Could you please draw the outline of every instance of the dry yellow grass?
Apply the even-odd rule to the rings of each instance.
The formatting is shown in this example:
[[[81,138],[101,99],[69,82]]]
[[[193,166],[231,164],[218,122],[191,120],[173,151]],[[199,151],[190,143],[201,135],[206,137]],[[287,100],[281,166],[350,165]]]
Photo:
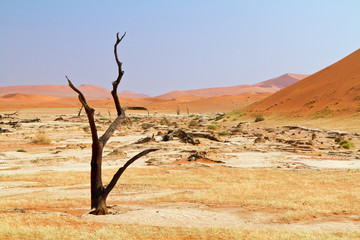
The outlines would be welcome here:
[[[28,211],[28,210],[45,211],[57,212],[57,209],[66,210],[66,209],[77,208],[85,207],[90,204],[90,199],[82,197],[65,197],[53,196],[45,192],[35,192],[37,193],[25,194],[21,198],[17,197],[19,196],[2,198],[0,201],[0,211],[6,212],[15,209],[22,209]],[[85,210],[82,211],[85,212]]]
[[[294,171],[275,169],[250,169],[230,168],[218,166],[206,167],[184,166],[168,166],[153,168],[131,168],[126,171],[120,180],[115,190],[109,197],[109,203],[113,195],[121,195],[124,191],[173,189],[185,191],[160,197],[127,202],[126,204],[155,204],[163,202],[191,202],[210,205],[214,207],[241,207],[253,211],[269,212],[277,215],[282,222],[289,222],[323,216],[340,215],[357,215],[360,211],[359,201],[360,197],[360,172],[355,170],[347,171]],[[119,225],[90,223],[68,214],[77,216],[85,212],[89,208],[90,200],[85,197],[72,197],[47,194],[39,187],[51,187],[64,186],[84,189],[89,183],[89,172],[48,172],[48,173],[25,175],[0,175],[0,181],[27,181],[40,183],[35,185],[29,184],[29,188],[39,188],[38,192],[23,194],[20,199],[17,195],[0,198],[0,239],[245,239],[359,239],[360,232],[345,233],[324,233],[308,231],[246,230],[239,228],[210,228],[155,227],[139,225]],[[116,170],[104,170],[104,183],[108,182]],[[19,213],[18,209],[24,209],[26,213]],[[65,212],[64,216],[58,215]],[[84,184],[81,188],[78,184]]]
[[[307,240],[334,239],[358,239],[360,236],[360,232],[338,233],[322,233],[311,231],[297,231],[257,230],[246,230],[239,228],[233,228],[229,229],[223,228],[193,228],[171,227],[155,227],[133,224],[116,225],[114,224],[89,223],[77,217],[67,216],[36,214],[12,213],[2,213],[0,216],[1,225],[0,226],[0,239],[25,239],[29,240],[36,239],[175,239],[265,239],[263,240],[272,239]]]
[[[230,168],[217,166],[211,167],[185,167],[131,168],[126,171],[120,180],[115,190],[109,197],[110,202],[112,194],[120,194],[131,185],[137,185],[144,189],[162,189],[191,190],[150,199],[138,200],[142,203],[177,202],[191,202],[211,205],[215,207],[238,206],[251,210],[275,213],[280,213],[282,221],[290,221],[308,219],[322,216],[359,214],[360,210],[359,202],[360,198],[360,171],[355,170],[347,171],[292,171],[272,169],[248,169]],[[80,184],[89,184],[89,174],[82,172],[65,173],[61,172],[28,175],[0,176],[0,181],[28,181],[41,183],[36,187],[70,186]],[[104,175],[104,183],[108,182],[115,170],[105,170]]]
[[[35,187],[46,187],[67,186],[71,186],[73,185],[90,183],[90,174],[87,172],[42,172],[44,173],[31,174],[27,174],[5,175],[0,175],[0,181],[24,181],[35,182],[39,184]]]
[[[360,171],[291,171],[272,169],[246,169],[219,167],[212,167],[188,168],[183,166],[182,170],[150,169],[142,169],[140,173],[133,168],[121,181],[127,183],[145,183],[165,188],[191,190],[144,201],[153,203],[160,202],[192,202],[206,204],[210,204],[214,206],[241,206],[251,210],[281,213],[284,221],[308,219],[321,216],[358,214],[360,210],[359,200],[360,196]]]

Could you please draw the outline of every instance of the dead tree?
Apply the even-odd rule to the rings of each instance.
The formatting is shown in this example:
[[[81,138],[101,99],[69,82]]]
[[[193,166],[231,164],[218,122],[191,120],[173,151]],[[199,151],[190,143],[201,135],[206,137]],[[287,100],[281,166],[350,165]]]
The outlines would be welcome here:
[[[79,108],[78,117],[80,117],[82,109],[83,109],[83,104],[80,109]]]
[[[13,118],[14,115],[15,117],[18,113],[18,111],[16,111],[16,112],[8,114],[4,114],[4,117],[2,118]]]
[[[149,110],[147,108],[143,107],[131,106],[127,106],[129,107],[124,107],[125,110],[143,110],[147,111],[149,117]]]
[[[186,133],[184,130],[180,129],[179,129],[175,131],[173,130],[169,130],[167,134],[163,136],[162,141],[169,141],[173,139],[175,137],[179,138],[182,142],[189,143],[196,145],[200,144],[200,142],[198,139],[194,139],[195,137],[202,138],[207,138],[207,139],[219,142],[221,141],[215,137],[208,134],[200,133]]]
[[[129,160],[117,171],[108,185],[104,187],[102,180],[102,160],[103,150],[106,144],[116,129],[120,126],[122,122],[126,121],[125,111],[121,107],[117,93],[117,88],[124,73],[122,69],[122,63],[119,61],[117,53],[117,47],[120,42],[124,38],[125,34],[119,39],[119,33],[117,33],[117,39],[114,48],[115,59],[118,67],[118,78],[112,83],[113,87],[111,92],[117,112],[117,118],[113,121],[104,134],[100,137],[98,137],[97,129],[94,118],[94,114],[95,110],[88,105],[84,96],[72,83],[67,76],[65,76],[68,81],[69,85],[78,95],[79,100],[84,108],[87,115],[91,131],[92,139],[91,175],[91,207],[92,211],[90,213],[97,215],[104,215],[108,213],[108,209],[106,202],[107,197],[114,187],[122,174],[130,164],[139,158],[149,153],[159,149],[149,149],[141,152]]]

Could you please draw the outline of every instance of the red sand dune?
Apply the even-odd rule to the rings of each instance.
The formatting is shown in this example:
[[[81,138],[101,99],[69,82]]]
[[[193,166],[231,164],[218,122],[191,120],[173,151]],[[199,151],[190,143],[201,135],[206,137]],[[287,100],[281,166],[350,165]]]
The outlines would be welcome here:
[[[358,50],[328,67],[271,95],[269,97],[246,109],[246,111],[254,113],[259,112],[271,114],[275,113],[296,116],[306,116],[311,115],[315,117],[325,117],[335,115],[341,115],[354,113],[359,111],[360,101],[360,48]]]
[[[38,95],[32,94],[34,95],[19,93],[11,93],[13,94],[8,94],[1,97],[0,98],[0,104],[2,105],[21,104],[25,104],[32,103],[36,104],[49,101],[56,101],[60,99],[56,97],[47,96],[43,95]]]
[[[139,106],[148,108],[151,111],[163,111],[175,114],[178,107],[180,108],[181,113],[185,113],[188,111],[193,113],[220,112],[227,112],[244,106],[267,97],[270,93],[249,93],[236,96],[224,96],[207,98],[196,96],[185,96],[170,100],[157,98],[144,98],[140,99],[119,97],[122,107],[131,106]],[[4,109],[37,108],[51,108],[74,107],[81,107],[80,103],[76,97],[72,98],[60,98],[42,95],[24,94],[10,94],[0,97],[0,108]],[[97,108],[114,108],[113,98],[99,100],[93,99],[88,100],[88,104],[92,107]]]
[[[69,86],[65,85],[25,85],[21,86],[16,86],[0,87],[0,95],[8,94],[13,93],[36,94],[57,97],[76,97],[77,95]],[[110,91],[104,88],[96,86],[90,85],[82,85],[77,88],[84,93],[83,94],[89,98],[106,98],[111,97]]]
[[[189,102],[199,100],[207,98],[206,97],[194,95],[184,95],[186,96],[181,96],[174,99],[171,99],[179,102]]]
[[[69,98],[60,98],[42,95],[34,94],[29,94],[17,93],[15,94],[8,94],[0,97],[0,108],[17,108],[15,109],[24,108],[51,108],[74,107],[80,107],[81,105],[77,97]],[[152,98],[142,99],[131,98],[119,97],[120,102],[123,107],[128,106],[142,106],[146,107],[154,103],[163,102],[163,99]],[[88,99],[88,103],[91,107],[98,108],[114,108],[114,103],[112,97],[107,99]]]
[[[209,88],[193,90],[177,91],[173,91],[156,97],[163,98],[169,98],[167,99],[182,97],[180,96],[194,95],[206,97],[224,96],[233,95],[238,95],[246,93],[262,93],[269,92],[273,93],[308,76],[308,75],[288,73],[278,77],[262,82],[252,85],[240,85],[229,87],[225,87]]]
[[[177,108],[179,107],[181,113],[184,113],[188,111],[192,113],[227,112],[243,107],[252,103],[263,99],[270,95],[270,93],[245,93],[245,94],[234,96],[224,96],[205,98],[200,99],[191,101],[177,101],[179,100],[166,101],[154,104],[147,106],[150,110],[154,110],[171,112],[176,113]]]
[[[276,88],[281,89],[286,87],[292,84],[309,76],[310,75],[300,74],[288,73],[278,77],[270,79],[266,81],[261,82],[253,85],[253,86],[257,86],[265,88]]]
[[[77,98],[61,98],[43,95],[35,94],[31,94],[16,93],[12,94],[8,94],[0,97],[0,108],[17,108],[15,109],[24,108],[40,108],[45,107],[49,108],[56,107],[71,107],[80,106]]]
[[[67,85],[24,85],[22,86],[16,86],[0,87],[0,96],[3,95],[14,93],[34,94],[65,98],[72,97],[77,97],[77,94]],[[102,87],[90,85],[82,85],[77,88],[85,95],[86,99],[106,99],[111,97],[111,92],[107,89]],[[127,91],[118,92],[119,96],[131,98],[145,98],[150,97],[143,94],[139,94]]]
[[[224,88],[218,88],[183,91],[178,96],[173,98],[155,97],[151,98],[144,95],[127,92],[120,92],[120,101],[123,107],[128,106],[135,106],[146,107],[151,111],[163,111],[176,113],[178,106],[182,113],[187,112],[226,112],[234,110],[263,99],[275,91],[286,85],[296,82],[298,78],[304,77],[304,75],[286,74],[285,75],[260,83],[250,86],[246,85]],[[16,91],[25,92],[41,92],[48,95],[64,96],[60,98],[48,96],[21,93],[21,94],[6,95],[0,98],[0,108],[7,108],[15,107],[20,108],[36,108],[47,107],[51,108],[58,107],[80,107],[80,104],[75,93],[67,85],[41,85],[39,86],[17,86],[0,88],[0,93]],[[89,105],[95,108],[113,108],[114,104],[109,91],[107,89],[90,85],[81,85],[78,89],[83,92],[89,103]],[[181,95],[187,92],[197,92],[199,91],[205,95],[224,95],[224,96],[205,97],[200,95]],[[250,92],[243,92],[248,89]],[[208,94],[203,93],[208,91]],[[124,95],[129,97],[122,97]]]
[[[139,94],[129,91],[122,91],[117,94],[121,97],[132,98],[149,98],[150,96],[143,94]]]

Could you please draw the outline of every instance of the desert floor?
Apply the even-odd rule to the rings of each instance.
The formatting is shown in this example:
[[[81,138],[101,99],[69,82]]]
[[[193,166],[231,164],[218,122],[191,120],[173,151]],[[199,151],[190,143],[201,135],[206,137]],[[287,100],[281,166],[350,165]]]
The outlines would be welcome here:
[[[360,128],[348,125],[347,130],[337,126],[338,122],[305,121],[301,124],[290,124],[286,121],[272,122],[263,122],[227,120],[215,115],[179,115],[128,112],[129,121],[118,129],[105,147],[103,165],[103,181],[107,184],[117,169],[138,152],[150,148],[161,149],[138,160],[127,169],[107,199],[111,214],[104,216],[86,214],[90,209],[90,176],[91,138],[86,115],[78,116],[76,108],[58,109],[23,109],[12,115],[6,115],[16,112],[8,109],[1,112],[0,155],[0,239],[360,239]],[[115,112],[109,113],[107,109],[97,109],[96,115],[98,131],[103,133],[115,117]],[[193,135],[198,144],[187,143],[176,137],[169,141],[161,141],[168,131],[179,129]],[[349,149],[339,146],[343,140],[350,140],[355,145]],[[151,141],[143,143],[138,141],[150,136]],[[216,137],[211,139],[202,136]]]

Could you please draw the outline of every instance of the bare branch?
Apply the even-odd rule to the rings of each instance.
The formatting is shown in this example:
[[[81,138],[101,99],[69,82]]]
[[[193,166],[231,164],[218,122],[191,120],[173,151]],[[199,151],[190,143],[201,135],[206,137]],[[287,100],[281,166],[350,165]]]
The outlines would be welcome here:
[[[65,76],[68,82],[70,87],[77,93],[78,93],[80,101],[83,105],[85,108],[86,110],[86,107],[91,108],[87,105],[86,100],[84,96],[81,91],[76,88],[69,79],[65,74]]]
[[[95,110],[88,105],[84,96],[81,91],[76,88],[72,83],[67,76],[65,76],[68,81],[70,87],[77,93],[78,93],[78,97],[87,114],[88,119],[91,131],[93,142],[94,143],[98,143],[99,141],[97,133],[97,130],[94,118],[94,114]]]
[[[126,169],[126,168],[139,158],[151,152],[159,150],[160,149],[147,149],[136,155],[125,163],[124,166],[119,169],[115,174],[109,184],[105,189],[103,194],[104,194],[105,197],[109,194],[116,184],[118,180],[122,174]]]
[[[117,94],[117,88],[119,84],[124,73],[124,72],[122,69],[122,63],[119,61],[117,51],[117,47],[118,45],[125,36],[126,35],[126,31],[120,39],[119,37],[119,33],[117,33],[117,40],[114,46],[114,53],[116,62],[118,66],[118,76],[116,80],[112,83],[113,87],[113,89],[111,92],[111,93],[113,97],[115,106],[117,110],[118,116],[120,116],[121,115],[123,111],[122,111],[121,107]]]

